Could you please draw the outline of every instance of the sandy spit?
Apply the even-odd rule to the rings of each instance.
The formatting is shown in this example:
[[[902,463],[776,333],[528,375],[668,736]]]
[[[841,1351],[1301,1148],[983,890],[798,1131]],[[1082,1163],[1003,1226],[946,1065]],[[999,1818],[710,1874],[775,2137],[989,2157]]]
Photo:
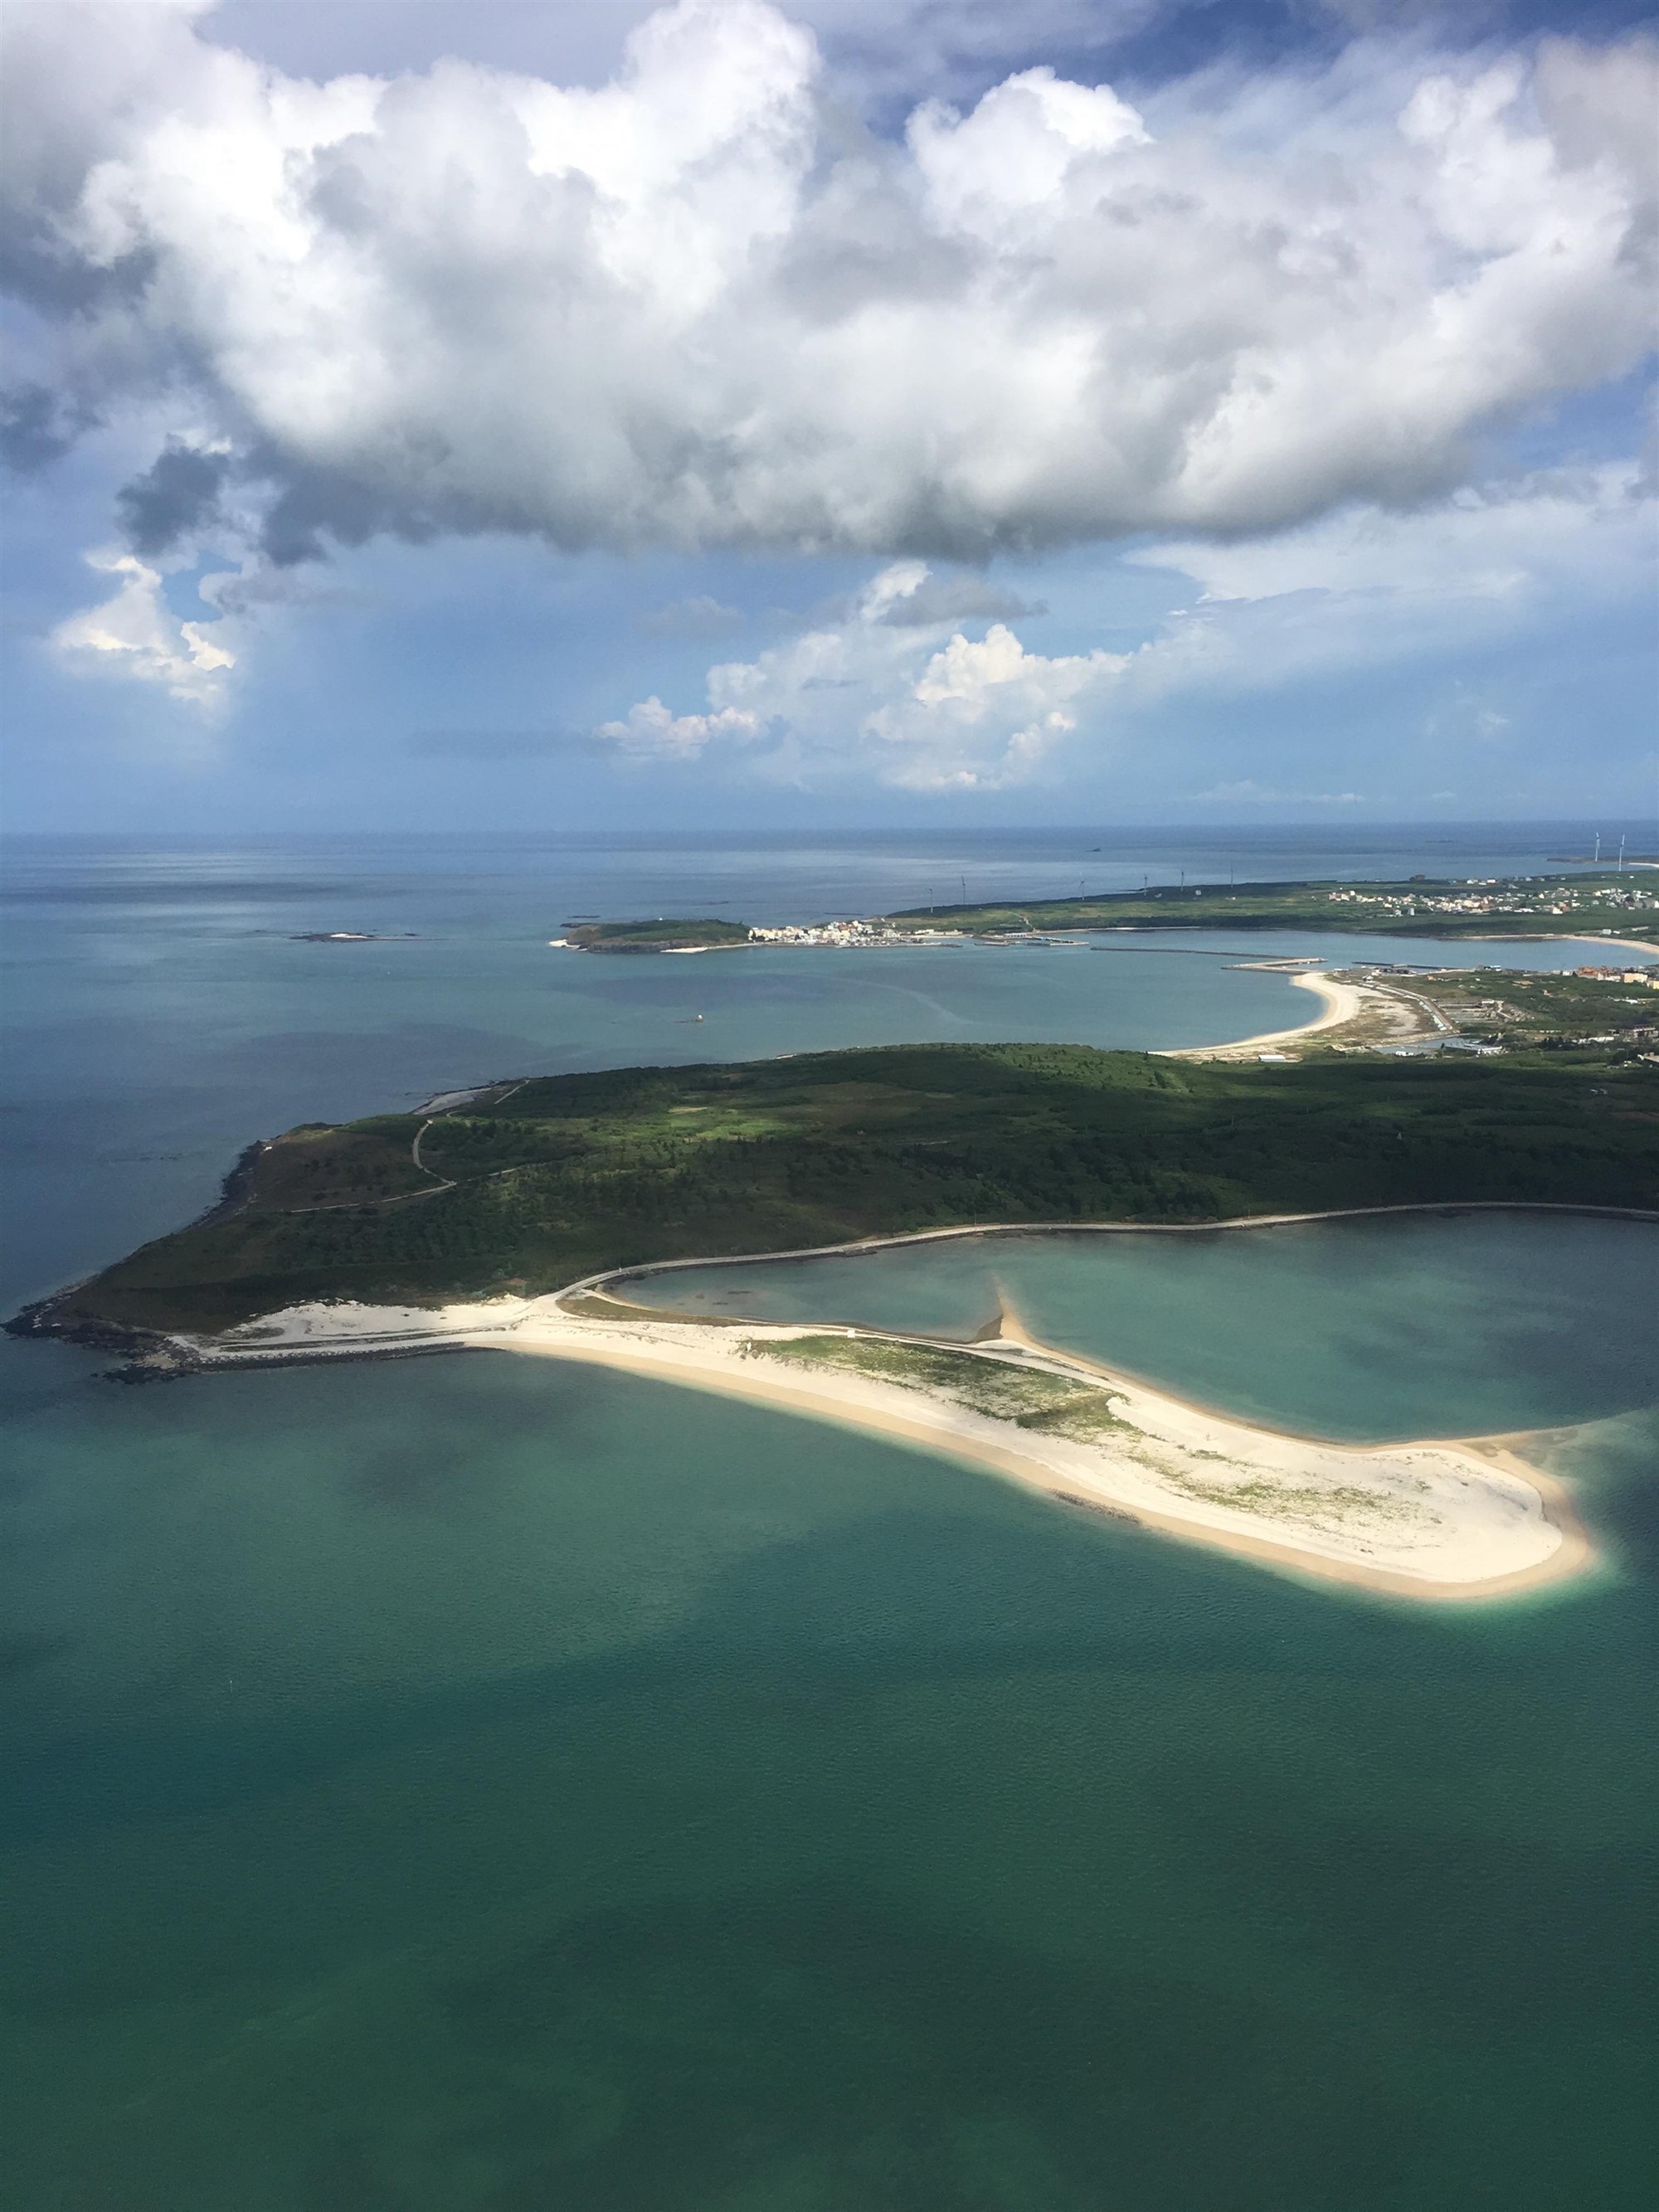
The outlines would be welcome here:
[[[620,1305],[616,1318],[574,1315],[549,1297],[473,1304],[438,1310],[325,1305],[295,1308],[211,1340],[189,1340],[210,1368],[460,1344],[593,1364],[772,1406],[945,1455],[1077,1509],[1205,1545],[1304,1577],[1417,1601],[1458,1601],[1516,1596],[1583,1573],[1594,1558],[1589,1537],[1560,1486],[1515,1455],[1508,1439],[1425,1440],[1368,1449],[1291,1436],[1224,1416],[1031,1340],[1009,1314],[991,1341],[939,1347],[1109,1389],[1121,1427],[1087,1443],[1020,1427],[924,1390],[843,1370],[791,1364],[790,1340],[829,1331],[811,1326],[746,1324],[725,1328],[663,1319]]]

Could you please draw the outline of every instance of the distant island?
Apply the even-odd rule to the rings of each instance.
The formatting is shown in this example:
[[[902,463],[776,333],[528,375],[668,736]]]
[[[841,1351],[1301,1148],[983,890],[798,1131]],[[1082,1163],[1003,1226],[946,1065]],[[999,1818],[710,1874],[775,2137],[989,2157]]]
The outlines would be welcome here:
[[[667,921],[659,918],[653,921],[567,923],[565,938],[551,941],[580,951],[622,954],[732,948],[750,945],[754,934],[748,926],[707,918]]]
[[[1164,886],[1063,898],[929,906],[870,917],[768,927],[711,918],[570,923],[556,944],[589,952],[616,954],[728,950],[763,944],[836,945],[902,944],[931,935],[1006,939],[1077,930],[1295,928],[1396,937],[1571,936],[1643,939],[1659,929],[1659,893],[1632,875],[1625,870],[1494,878],[1358,883],[1340,881]]]

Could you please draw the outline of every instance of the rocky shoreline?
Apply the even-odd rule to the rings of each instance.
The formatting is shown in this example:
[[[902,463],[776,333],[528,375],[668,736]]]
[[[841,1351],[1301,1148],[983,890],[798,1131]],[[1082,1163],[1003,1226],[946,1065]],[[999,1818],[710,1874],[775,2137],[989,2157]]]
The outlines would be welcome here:
[[[207,1364],[191,1349],[172,1336],[75,1315],[70,1306],[81,1285],[76,1284],[27,1305],[0,1326],[8,1335],[27,1339],[54,1339],[83,1349],[119,1354],[127,1364],[107,1371],[110,1379],[131,1383],[146,1382],[202,1371]]]

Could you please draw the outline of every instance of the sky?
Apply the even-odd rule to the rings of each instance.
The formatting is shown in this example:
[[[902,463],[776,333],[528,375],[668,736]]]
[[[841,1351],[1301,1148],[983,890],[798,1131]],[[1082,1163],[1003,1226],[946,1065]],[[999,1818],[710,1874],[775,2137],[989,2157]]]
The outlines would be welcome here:
[[[4,824],[13,830],[542,830],[1620,817],[1658,815],[1652,371],[1659,232],[1659,45],[1651,15],[1607,0],[10,0],[3,18]]]

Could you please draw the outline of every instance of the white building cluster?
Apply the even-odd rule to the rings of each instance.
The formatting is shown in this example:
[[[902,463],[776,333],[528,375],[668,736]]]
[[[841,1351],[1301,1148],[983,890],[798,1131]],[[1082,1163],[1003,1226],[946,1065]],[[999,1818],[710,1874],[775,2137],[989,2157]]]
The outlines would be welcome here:
[[[1617,907],[1630,909],[1659,908],[1659,896],[1636,890],[1624,890],[1594,885],[1580,891],[1553,885],[1547,893],[1535,893],[1512,884],[1498,888],[1494,878],[1486,884],[1473,883],[1451,894],[1430,890],[1382,893],[1364,890],[1339,890],[1326,893],[1328,902],[1354,904],[1389,916],[1412,916],[1416,915],[1541,916],[1564,917],[1593,908]]]
[[[813,926],[793,925],[774,927],[750,927],[748,934],[751,942],[801,945],[820,945],[845,948],[912,941],[917,933],[896,931],[883,921],[848,918]]]

